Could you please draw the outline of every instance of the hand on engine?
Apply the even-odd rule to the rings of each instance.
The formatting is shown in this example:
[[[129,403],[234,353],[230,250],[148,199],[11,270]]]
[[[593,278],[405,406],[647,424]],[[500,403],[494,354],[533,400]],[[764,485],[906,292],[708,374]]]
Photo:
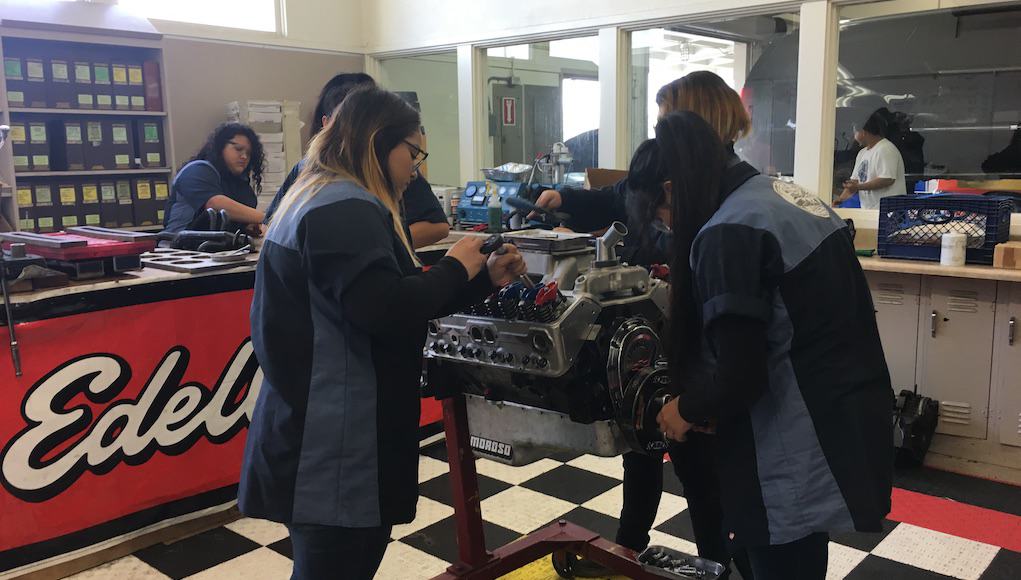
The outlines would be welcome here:
[[[491,281],[494,287],[501,287],[511,283],[522,274],[526,273],[527,268],[521,255],[516,247],[512,244],[504,244],[500,250],[491,254],[488,259],[487,268]]]

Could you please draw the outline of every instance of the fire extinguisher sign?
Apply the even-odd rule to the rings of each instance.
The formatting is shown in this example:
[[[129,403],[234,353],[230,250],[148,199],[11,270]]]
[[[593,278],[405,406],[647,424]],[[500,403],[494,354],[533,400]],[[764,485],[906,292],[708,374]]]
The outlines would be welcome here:
[[[516,126],[517,124],[516,112],[517,106],[517,99],[513,97],[502,97],[502,122],[503,126]]]

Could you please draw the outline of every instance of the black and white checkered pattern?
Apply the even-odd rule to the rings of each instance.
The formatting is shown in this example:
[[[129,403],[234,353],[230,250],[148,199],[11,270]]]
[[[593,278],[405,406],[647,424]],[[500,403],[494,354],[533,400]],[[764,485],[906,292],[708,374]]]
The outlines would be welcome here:
[[[483,459],[477,462],[486,538],[490,550],[504,544],[562,517],[613,539],[622,498],[623,467],[620,458],[562,455],[521,467],[510,467]],[[1021,580],[1021,553],[889,520],[882,534],[842,534],[831,539],[828,579],[902,580],[949,578],[976,580]],[[287,580],[291,570],[291,547],[285,526],[261,520],[244,519],[173,544],[153,546],[116,561],[71,577],[77,579],[114,579]],[[425,449],[419,466],[420,495],[417,520],[395,528],[377,578],[408,580],[432,577],[444,571],[458,554],[447,463],[442,443]],[[695,550],[687,504],[670,466],[665,464],[665,490],[651,536],[653,542],[693,554]],[[505,577],[512,580],[552,580],[558,578],[546,559]]]

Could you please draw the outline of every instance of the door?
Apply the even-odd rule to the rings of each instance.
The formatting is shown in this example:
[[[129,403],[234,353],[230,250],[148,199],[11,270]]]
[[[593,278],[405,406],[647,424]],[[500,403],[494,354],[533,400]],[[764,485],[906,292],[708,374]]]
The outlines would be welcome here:
[[[1016,327],[1021,323],[1021,283],[1000,283],[1001,293],[998,301],[993,360],[993,391],[996,395],[996,403],[994,410],[998,420],[999,441],[1003,444],[1021,447],[1021,335]]]
[[[916,375],[919,380],[919,392],[940,401],[940,420],[937,432],[952,435],[985,439],[987,435],[996,293],[996,281],[940,277],[927,277],[923,282],[923,295],[926,299],[919,318],[919,354]]]
[[[899,393],[903,389],[913,389],[916,384],[916,375],[919,313],[920,303],[921,276],[881,272],[867,272],[867,277],[875,307],[878,326],[894,391]]]
[[[562,99],[560,86],[541,86],[529,85],[524,88],[525,110],[524,145],[525,163],[532,163],[537,155],[541,153],[548,153],[554,143],[563,141]]]
[[[522,121],[523,101],[523,86],[517,85],[508,87],[504,83],[493,86],[492,134],[494,138],[494,167],[510,162],[532,162],[525,159],[524,140],[524,125]]]

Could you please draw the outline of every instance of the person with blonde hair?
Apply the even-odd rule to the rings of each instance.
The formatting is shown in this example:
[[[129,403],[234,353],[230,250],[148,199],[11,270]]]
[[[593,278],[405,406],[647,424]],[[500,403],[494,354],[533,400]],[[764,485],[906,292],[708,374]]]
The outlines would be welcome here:
[[[263,376],[247,439],[239,488],[239,508],[245,515],[286,523],[294,550],[293,580],[311,580],[342,577],[357,580],[372,578],[384,554],[392,526],[413,521],[416,512],[420,375],[427,322],[479,300],[525,271],[521,255],[508,243],[500,254],[482,255],[480,237],[463,237],[431,268],[423,272],[400,218],[399,201],[426,154],[422,149],[419,114],[396,94],[371,86],[352,91],[312,141],[298,178],[272,218],[258,264],[251,315],[251,338]]]

